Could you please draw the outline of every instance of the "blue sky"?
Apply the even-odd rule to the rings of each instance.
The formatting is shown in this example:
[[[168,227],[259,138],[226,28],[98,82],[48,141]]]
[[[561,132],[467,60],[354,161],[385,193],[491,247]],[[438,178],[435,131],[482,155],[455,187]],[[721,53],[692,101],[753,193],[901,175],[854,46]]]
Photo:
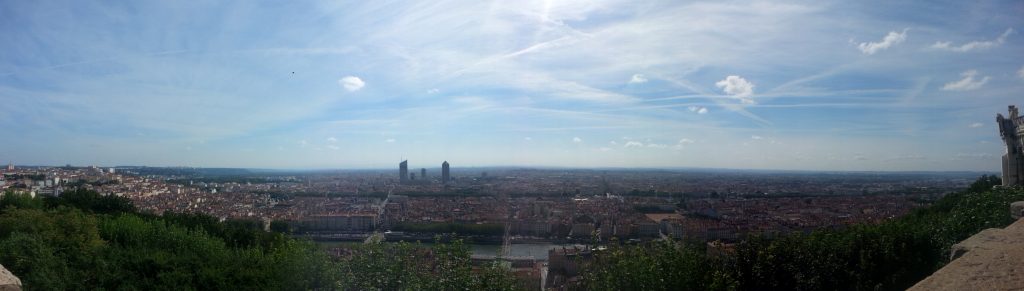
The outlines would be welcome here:
[[[809,1],[805,2],[569,1],[282,1],[121,1],[117,4],[88,1],[2,1],[0,14],[0,159],[22,164],[193,166],[284,168],[392,168],[403,157],[414,167],[437,167],[444,159],[456,166],[683,167],[831,170],[998,170],[1003,147],[993,118],[1010,104],[1024,105],[1024,1]]]

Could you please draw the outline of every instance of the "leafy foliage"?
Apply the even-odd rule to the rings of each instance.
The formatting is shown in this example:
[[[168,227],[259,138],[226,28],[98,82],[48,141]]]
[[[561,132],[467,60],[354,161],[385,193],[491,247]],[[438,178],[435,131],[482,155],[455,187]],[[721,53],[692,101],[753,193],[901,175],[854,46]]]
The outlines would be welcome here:
[[[435,244],[428,248],[418,244],[403,242],[392,244],[376,243],[356,247],[351,257],[343,260],[343,289],[350,290],[516,290],[515,280],[507,270],[496,264],[485,265],[480,272],[473,273],[468,247],[459,239],[448,244]]]
[[[25,209],[41,209],[45,207],[43,200],[39,199],[34,199],[29,193],[17,193],[13,191],[7,191],[0,198],[0,211],[9,207]]]
[[[68,206],[78,208],[88,212],[101,213],[108,214],[134,212],[135,208],[128,198],[114,195],[102,195],[97,192],[80,188],[63,193],[60,197],[48,197],[44,199],[48,207],[52,208],[58,206]]]
[[[1002,185],[1002,181],[1001,178],[995,175],[984,175],[970,185],[967,191],[973,193],[983,192],[991,190],[996,186]]]
[[[703,249],[690,244],[683,244],[670,241],[663,241],[641,246],[626,246],[614,244],[606,250],[596,253],[594,261],[587,266],[584,276],[584,286],[589,290],[696,290],[719,289],[728,288],[732,281],[722,268],[708,268],[720,264],[716,259],[703,255]]]

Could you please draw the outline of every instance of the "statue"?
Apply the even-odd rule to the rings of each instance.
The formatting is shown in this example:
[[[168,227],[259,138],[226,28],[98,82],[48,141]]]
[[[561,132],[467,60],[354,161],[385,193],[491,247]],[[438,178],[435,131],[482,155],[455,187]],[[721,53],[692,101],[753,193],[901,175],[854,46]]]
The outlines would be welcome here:
[[[1011,105],[1008,110],[1010,118],[1006,118],[998,113],[996,120],[998,124],[1001,138],[1003,139],[1006,145],[1006,153],[1002,158],[1002,186],[1018,186],[1024,184],[1024,140],[1020,137],[1024,136],[1024,117],[1019,116],[1018,107]]]

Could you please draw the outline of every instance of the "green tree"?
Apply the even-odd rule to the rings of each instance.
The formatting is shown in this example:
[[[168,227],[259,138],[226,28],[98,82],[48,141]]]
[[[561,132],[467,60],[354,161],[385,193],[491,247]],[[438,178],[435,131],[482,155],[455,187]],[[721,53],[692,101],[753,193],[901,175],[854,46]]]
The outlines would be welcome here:
[[[7,190],[0,198],[0,212],[7,208],[38,209],[42,209],[46,206],[41,199],[34,199],[29,193],[17,193],[11,190]]]
[[[53,290],[66,290],[73,281],[70,275],[71,271],[66,261],[58,256],[57,251],[38,235],[17,232],[0,241],[0,260],[5,268],[17,275],[26,289]]]
[[[982,175],[981,177],[970,185],[967,191],[973,193],[978,193],[992,190],[996,186],[1002,185],[1002,181],[1001,178],[995,175]]]
[[[74,190],[65,192],[58,197],[48,197],[45,200],[49,207],[66,206],[78,208],[88,212],[101,213],[107,214],[114,213],[128,213],[135,212],[135,207],[128,198],[115,195],[102,195],[94,191],[80,188]]]

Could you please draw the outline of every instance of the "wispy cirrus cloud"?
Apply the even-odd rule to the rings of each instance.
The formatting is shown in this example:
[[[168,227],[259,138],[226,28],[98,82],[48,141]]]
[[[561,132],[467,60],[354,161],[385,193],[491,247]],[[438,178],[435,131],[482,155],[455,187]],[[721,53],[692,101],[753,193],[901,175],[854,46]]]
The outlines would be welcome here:
[[[633,84],[640,84],[648,82],[648,80],[644,75],[640,74],[634,74],[630,79],[628,83]]]
[[[688,106],[687,109],[692,112],[694,112],[698,114],[705,114],[709,112],[707,108],[703,106]]]
[[[644,147],[644,145],[642,142],[634,141],[628,141],[622,146],[625,148],[631,148]]]
[[[987,41],[973,41],[958,46],[946,41],[935,42],[930,48],[958,52],[965,52],[989,49],[1001,45],[1006,41],[1007,37],[1014,33],[1013,28],[1008,28],[999,36],[995,40]]]
[[[992,159],[996,157],[996,155],[989,153],[958,153],[951,158],[951,159],[956,160],[979,159]]]
[[[990,76],[985,76],[977,78],[979,74],[977,70],[969,70],[964,72],[959,76],[963,77],[960,80],[947,83],[942,87],[942,90],[953,91],[967,91],[979,89],[983,86],[990,80]]]
[[[0,26],[0,93],[0,124],[0,135],[17,137],[4,145],[4,151],[35,164],[81,162],[87,164],[124,163],[281,167],[392,167],[393,156],[402,155],[418,161],[443,157],[469,164],[529,163],[570,166],[667,166],[828,168],[822,148],[863,151],[871,159],[855,166],[870,169],[990,169],[982,160],[933,165],[919,160],[882,163],[896,143],[908,149],[928,149],[933,157],[973,151],[985,133],[965,125],[990,117],[993,105],[1017,101],[1002,93],[1022,84],[999,79],[1021,68],[1013,34],[974,41],[977,31],[998,32],[1024,23],[1005,10],[958,3],[903,3],[904,8],[930,11],[927,17],[890,17],[888,5],[843,1],[804,2],[740,1],[715,2],[527,1],[511,2],[309,2],[300,6],[242,2],[227,6],[204,2],[187,6],[172,2],[78,3],[9,2],[0,5],[16,26]],[[594,157],[576,155],[585,141],[607,141],[624,135],[641,136],[629,148]],[[950,42],[943,50],[988,51],[984,54],[917,54],[900,46],[928,47],[938,41]],[[943,80],[979,96],[966,101],[921,80]],[[914,138],[922,132],[941,130],[969,144]],[[94,154],[59,144],[75,139],[100,145]],[[984,68],[965,83],[940,72],[961,72],[966,68]],[[193,17],[210,21],[166,30],[166,24]],[[931,18],[962,19],[971,28],[937,25]],[[665,157],[660,147],[678,148],[685,145],[688,151]],[[700,143],[672,142],[680,136],[699,137]],[[770,163],[747,163],[764,156],[782,157]],[[787,135],[786,147],[773,147],[772,141]],[[629,141],[599,144],[619,150]],[[747,142],[762,145],[754,152],[739,145]],[[494,149],[518,154],[494,158]],[[750,140],[752,131],[765,136],[763,141]],[[934,118],[957,111],[957,118]],[[800,146],[801,158],[788,158]],[[336,98],[339,93],[367,98]],[[33,141],[53,148],[32,147]]]

